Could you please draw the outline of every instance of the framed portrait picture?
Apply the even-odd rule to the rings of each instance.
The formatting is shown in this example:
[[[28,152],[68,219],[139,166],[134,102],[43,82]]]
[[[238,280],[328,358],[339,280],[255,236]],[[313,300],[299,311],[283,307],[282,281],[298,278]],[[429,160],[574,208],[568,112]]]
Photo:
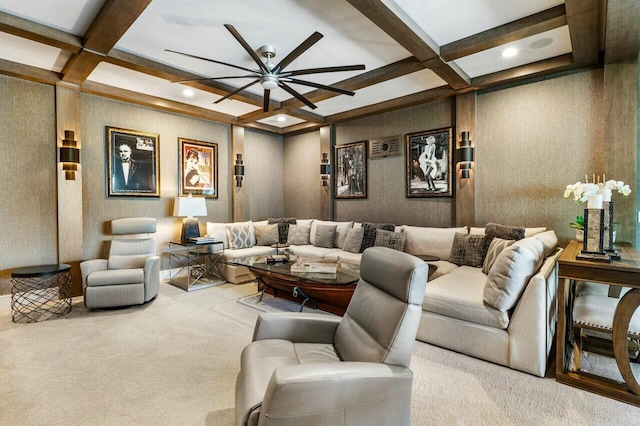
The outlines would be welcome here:
[[[108,196],[137,196],[160,197],[159,140],[159,134],[117,128],[107,127],[106,132],[108,171]]]
[[[452,161],[452,127],[406,134],[406,197],[452,197],[452,179],[454,172]]]
[[[179,172],[180,192],[181,196],[188,196],[189,194],[211,198],[218,198],[218,145],[214,143],[197,141],[184,138],[178,138],[179,152]]]
[[[336,164],[335,173],[335,189],[334,194],[336,199],[346,199],[367,198],[367,141],[362,141],[336,146],[335,149],[335,160]]]

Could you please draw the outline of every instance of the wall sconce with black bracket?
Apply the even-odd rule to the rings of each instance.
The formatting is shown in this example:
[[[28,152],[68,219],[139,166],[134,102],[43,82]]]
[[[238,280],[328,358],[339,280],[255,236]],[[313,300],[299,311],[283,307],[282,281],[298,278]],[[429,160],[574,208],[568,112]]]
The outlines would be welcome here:
[[[471,141],[469,139],[469,131],[463,131],[460,146],[457,150],[457,161],[460,166],[461,174],[461,179],[466,179],[470,178],[470,171],[472,167],[474,160],[474,149],[471,145]]]
[[[65,130],[62,145],[59,149],[59,160],[62,164],[62,168],[65,172],[65,180],[75,180],[75,174],[78,168],[77,166],[80,160],[80,151],[77,147],[76,141],[74,139],[74,131]]]
[[[325,187],[329,186],[330,164],[329,165],[328,153],[322,153],[322,155],[320,169],[321,178],[322,182],[322,186]]]
[[[236,161],[234,167],[234,174],[236,182],[236,187],[240,188],[241,187],[245,172],[244,171],[244,164],[242,158],[242,154],[237,152],[236,157]]]

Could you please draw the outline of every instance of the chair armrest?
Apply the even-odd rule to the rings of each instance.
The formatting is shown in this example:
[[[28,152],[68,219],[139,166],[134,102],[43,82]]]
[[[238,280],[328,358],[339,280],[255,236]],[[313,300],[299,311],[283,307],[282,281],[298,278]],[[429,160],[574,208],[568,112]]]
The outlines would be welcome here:
[[[266,416],[272,424],[277,425],[279,419],[284,424],[302,424],[309,422],[327,424],[338,424],[337,419],[343,419],[346,414],[352,420],[351,424],[383,424],[406,425],[410,424],[410,410],[413,373],[409,368],[378,363],[356,362],[338,362],[295,365],[287,366],[276,369],[271,378],[263,400],[260,416]]]
[[[310,313],[271,313],[267,314],[261,314],[257,319],[253,337],[253,341],[268,339],[279,339],[288,340],[294,343],[333,343],[335,333],[341,318],[322,314]]]
[[[159,256],[150,256],[145,260],[144,271],[144,280],[145,302],[150,300],[157,295],[159,290],[160,276],[160,265],[161,261]]]
[[[89,274],[96,271],[107,270],[108,261],[105,259],[95,259],[84,261],[80,263],[80,267],[82,279],[83,291],[86,286],[86,280]]]

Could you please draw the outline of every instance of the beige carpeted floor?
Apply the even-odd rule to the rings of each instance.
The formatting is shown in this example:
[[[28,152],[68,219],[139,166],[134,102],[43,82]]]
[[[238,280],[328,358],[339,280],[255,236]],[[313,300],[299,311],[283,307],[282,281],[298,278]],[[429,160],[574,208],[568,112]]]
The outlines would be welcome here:
[[[255,305],[254,284],[220,286],[188,293],[167,284],[162,284],[159,296],[152,303],[139,307],[88,312],[80,299],[74,299],[73,311],[64,318],[29,324],[12,324],[10,314],[10,297],[0,297],[0,425],[233,425],[234,387],[241,349],[250,341],[255,320],[261,310],[291,310],[297,308],[288,302],[267,298],[265,304]],[[640,409],[635,407],[557,383],[551,378],[542,379],[429,345],[417,342],[411,363],[415,374],[412,407],[412,425],[468,424],[543,425],[630,425],[639,423]]]

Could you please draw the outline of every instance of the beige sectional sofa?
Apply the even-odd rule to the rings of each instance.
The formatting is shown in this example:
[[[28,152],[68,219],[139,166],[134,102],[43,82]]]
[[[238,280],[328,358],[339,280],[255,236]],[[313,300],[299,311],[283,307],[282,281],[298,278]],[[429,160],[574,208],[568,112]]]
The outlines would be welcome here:
[[[461,239],[484,234],[484,228],[433,228],[402,225],[394,228],[405,237],[404,251],[416,255],[432,255],[441,259],[430,263],[438,268],[427,284],[417,339],[429,343],[542,377],[545,373],[556,325],[557,260],[562,250],[558,248],[555,233],[544,228],[526,228],[524,238],[510,245],[495,257],[493,266],[484,273],[482,267],[456,264],[450,261],[454,244],[458,247]],[[289,246],[286,250],[295,255],[338,259],[342,262],[359,264],[362,254],[346,251],[339,247],[349,229],[362,227],[358,222],[334,222],[314,220],[297,220],[298,224],[310,225],[310,244]],[[334,248],[317,247],[312,244],[319,225],[337,225]],[[254,245],[248,248],[234,249],[226,248],[224,256],[227,260],[237,257],[274,254],[276,247]],[[236,284],[254,279],[246,268],[225,265],[223,269],[227,281]],[[207,223],[207,233],[229,244],[225,230],[228,224]],[[260,230],[268,221],[244,222],[247,227],[258,226]]]

